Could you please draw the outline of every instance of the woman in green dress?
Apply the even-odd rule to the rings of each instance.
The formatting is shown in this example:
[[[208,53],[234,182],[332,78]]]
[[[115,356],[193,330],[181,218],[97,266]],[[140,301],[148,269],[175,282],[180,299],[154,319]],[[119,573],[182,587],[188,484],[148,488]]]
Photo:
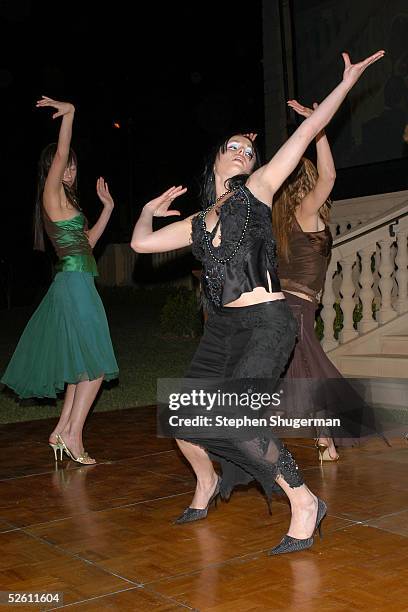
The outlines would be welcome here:
[[[75,109],[73,105],[43,96],[36,104],[37,108],[50,107],[56,109],[52,118],[62,117],[57,144],[48,145],[42,152],[39,164],[37,199],[35,213],[35,229],[34,248],[44,251],[44,230],[52,243],[58,256],[57,273],[46,295],[29,321],[23,333],[1,381],[16,392],[20,398],[43,397],[54,398],[66,388],[64,402],[59,422],[48,438],[56,459],[58,450],[62,459],[63,450],[73,460],[83,464],[92,464],[96,461],[85,452],[82,439],[83,426],[103,380],[110,380],[118,377],[118,367],[113,350],[104,308],[95,287],[94,278],[98,273],[92,250],[108,223],[114,204],[107,185],[102,177],[98,178],[96,189],[103,206],[99,219],[92,228],[88,229],[87,221],[79,206],[76,190],[77,163],[75,154],[70,147],[73,121]]]

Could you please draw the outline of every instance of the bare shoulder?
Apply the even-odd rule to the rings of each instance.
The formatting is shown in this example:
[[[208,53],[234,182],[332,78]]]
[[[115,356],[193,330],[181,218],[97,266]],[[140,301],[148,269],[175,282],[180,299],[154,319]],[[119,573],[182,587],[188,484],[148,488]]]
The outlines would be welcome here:
[[[53,221],[65,218],[63,206],[61,204],[61,199],[59,195],[45,189],[43,195],[42,204],[43,202],[43,208],[49,218]]]
[[[296,219],[300,226],[303,231],[308,232],[322,231],[325,227],[325,223],[317,212],[310,212],[304,208],[303,209],[301,204],[296,211]]]
[[[201,211],[198,211],[185,218],[182,222],[183,222],[187,224],[190,226],[192,225],[194,219],[196,219],[201,213]]]
[[[74,207],[67,208],[66,206],[62,206],[62,204],[59,197],[48,196],[48,198],[44,193],[43,202],[43,208],[47,216],[50,220],[54,222],[59,221],[64,221],[69,220],[79,215],[80,210]]]

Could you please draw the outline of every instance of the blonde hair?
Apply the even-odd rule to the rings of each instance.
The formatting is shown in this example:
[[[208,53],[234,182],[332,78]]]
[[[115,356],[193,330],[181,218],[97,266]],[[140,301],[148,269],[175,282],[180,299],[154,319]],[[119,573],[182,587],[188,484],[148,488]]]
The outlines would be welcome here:
[[[290,250],[289,243],[289,235],[292,231],[295,224],[295,211],[302,201],[314,188],[318,179],[318,173],[316,168],[312,162],[306,158],[301,158],[300,162],[294,170],[284,182],[275,194],[272,212],[272,221],[277,247],[279,258],[284,258],[289,261]],[[328,224],[331,204],[331,200],[327,199],[320,208],[318,214],[325,224]]]

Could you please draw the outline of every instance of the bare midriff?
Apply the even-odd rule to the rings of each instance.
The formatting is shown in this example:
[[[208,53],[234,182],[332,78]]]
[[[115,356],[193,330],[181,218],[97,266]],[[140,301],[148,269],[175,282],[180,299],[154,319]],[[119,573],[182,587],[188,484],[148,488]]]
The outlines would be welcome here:
[[[284,292],[276,292],[268,291],[263,287],[256,287],[251,291],[242,293],[238,299],[225,305],[225,307],[241,307],[248,306],[256,304],[278,300],[285,300]],[[271,283],[269,273],[268,274],[269,289],[271,289]]]
[[[248,306],[261,303],[285,299],[283,292],[274,292],[274,293],[266,291],[263,287],[258,287],[249,292],[245,292],[235,301],[225,305],[225,307],[241,307]]]

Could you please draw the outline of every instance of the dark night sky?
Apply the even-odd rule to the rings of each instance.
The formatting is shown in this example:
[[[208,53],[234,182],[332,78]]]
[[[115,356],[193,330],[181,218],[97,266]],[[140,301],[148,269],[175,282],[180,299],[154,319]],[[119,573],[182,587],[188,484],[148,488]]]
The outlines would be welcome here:
[[[206,152],[217,136],[230,129],[250,129],[263,132],[263,86],[261,0],[252,1],[242,13],[233,2],[190,3],[186,8],[177,8],[177,4],[147,3],[134,18],[124,2],[109,3],[109,8],[80,2],[58,3],[10,0],[1,4],[0,13],[3,49],[0,76],[5,121],[2,146],[6,149],[6,221],[18,223],[22,241],[26,247],[30,239],[30,225],[35,183],[35,168],[39,153],[45,144],[56,139],[58,124],[50,119],[50,111],[34,109],[35,100],[43,94],[72,101],[77,107],[73,143],[78,155],[81,203],[93,218],[98,209],[93,184],[100,173],[105,176],[118,202],[108,239],[127,239],[131,221],[128,203],[131,196],[133,212],[147,199],[174,183],[187,184],[192,195],[184,201],[186,210],[195,209],[196,179]],[[14,233],[11,244],[6,235],[7,249],[16,247]],[[112,128],[114,120],[121,122],[121,130]],[[129,173],[129,164],[133,164],[133,174]]]
[[[0,260],[11,262],[14,276],[21,283],[36,285],[49,281],[49,264],[44,265],[44,256],[33,253],[31,223],[35,194],[36,165],[41,149],[57,138],[59,120],[52,122],[50,109],[35,109],[35,102],[42,94],[71,101],[76,105],[73,145],[79,160],[79,182],[81,203],[91,222],[97,217],[100,207],[95,191],[96,178],[101,174],[107,180],[116,202],[115,211],[98,251],[109,242],[128,241],[137,212],[145,202],[173,184],[185,184],[190,190],[180,203],[186,215],[197,209],[197,186],[205,155],[218,137],[226,132],[245,130],[259,132],[258,142],[262,150],[264,126],[264,103],[262,45],[262,1],[254,0],[243,5],[228,0],[169,4],[155,3],[133,3],[138,15],[122,0],[104,5],[75,0],[65,4],[47,1],[1,0],[0,5],[0,90],[2,105],[2,214],[0,228]],[[398,164],[386,163],[383,168],[347,168],[339,172],[333,196],[339,198],[406,188],[406,172],[403,159]],[[122,129],[112,127],[115,121],[120,123]]]

